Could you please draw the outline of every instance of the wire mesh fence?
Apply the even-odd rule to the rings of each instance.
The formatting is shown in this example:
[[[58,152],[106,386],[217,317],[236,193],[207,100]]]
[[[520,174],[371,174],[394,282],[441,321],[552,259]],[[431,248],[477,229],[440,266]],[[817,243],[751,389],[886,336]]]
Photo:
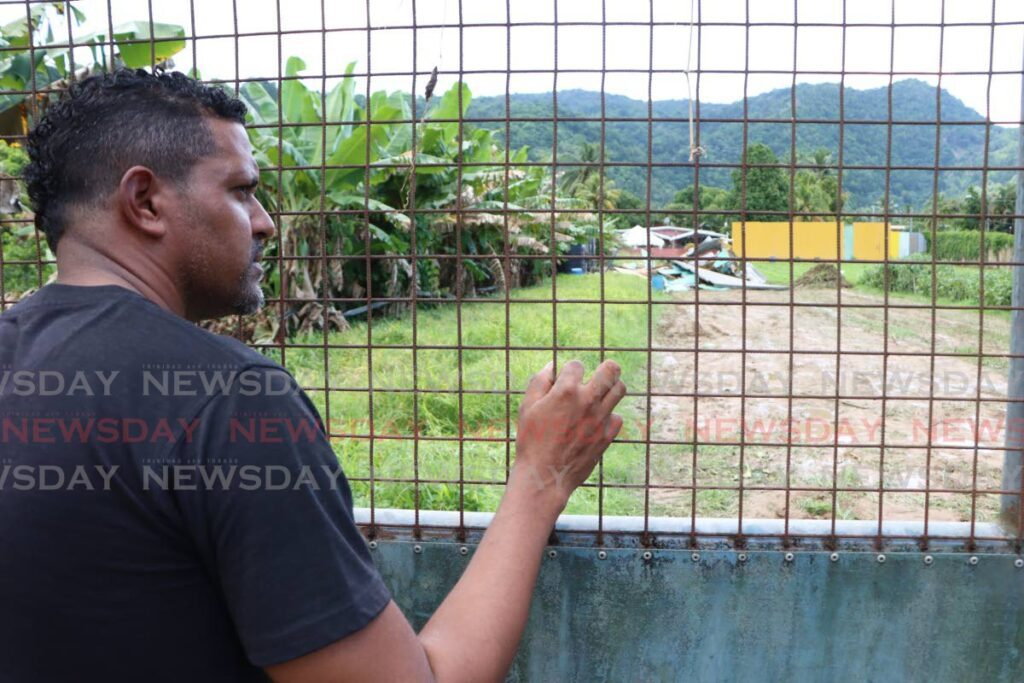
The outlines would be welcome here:
[[[259,195],[280,229],[267,250],[267,307],[259,314],[207,326],[237,336],[290,369],[316,404],[373,535],[382,509],[403,509],[415,534],[440,523],[428,511],[451,511],[441,525],[461,534],[499,501],[514,456],[516,410],[526,380],[549,360],[619,361],[630,393],[621,408],[626,428],[566,512],[590,516],[599,544],[627,535],[649,545],[672,533],[694,544],[706,536],[791,542],[808,539],[999,541],[1021,546],[1020,388],[1011,371],[1022,355],[1012,330],[1020,303],[1011,297],[1022,213],[1019,181],[1024,10],[1015,2],[575,2],[526,3],[399,0],[388,2],[18,2],[0,2],[0,133],[2,137],[0,309],[54,277],[55,259],[35,230],[18,181],[27,129],[70,82],[113,66],[177,68],[229,89],[250,107],[249,133],[262,173]]]

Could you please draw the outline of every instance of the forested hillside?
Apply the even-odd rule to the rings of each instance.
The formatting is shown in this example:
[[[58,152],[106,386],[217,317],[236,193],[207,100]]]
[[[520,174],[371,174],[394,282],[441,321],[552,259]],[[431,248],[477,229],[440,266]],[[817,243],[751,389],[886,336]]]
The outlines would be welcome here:
[[[895,82],[892,91],[892,120],[930,123],[891,126],[891,147],[888,143],[888,87],[865,90],[845,89],[843,119],[873,123],[846,124],[843,139],[843,190],[850,194],[848,208],[865,208],[881,203],[885,187],[885,170],[853,170],[852,165],[933,166],[935,162],[936,88],[918,79]],[[944,90],[941,97],[941,122],[975,122],[979,125],[942,125],[939,137],[940,165],[960,167],[983,166],[986,131],[984,117]],[[791,149],[791,91],[787,87],[747,99],[747,117],[779,121],[748,124],[748,143],[763,142],[781,159],[788,161]],[[688,145],[686,100],[654,101],[652,117],[681,119],[673,122],[655,120],[652,126],[651,157],[654,162],[686,162]],[[646,120],[635,122],[609,121],[605,124],[607,161],[646,164],[648,158],[648,125]],[[705,163],[738,163],[742,153],[743,123],[703,121],[699,125]],[[796,118],[803,120],[838,120],[840,112],[839,84],[799,84],[796,88]],[[892,170],[890,200],[894,210],[922,206],[932,198],[933,173],[926,170]],[[550,160],[555,126],[549,121],[511,122],[512,149],[528,146],[532,160]],[[565,120],[558,123],[558,161],[578,159],[583,144],[600,142],[601,123]],[[822,148],[831,152],[833,162],[839,158],[839,124],[800,123],[795,126],[798,157]],[[653,205],[664,206],[680,188],[692,182],[692,168],[654,167],[651,171]],[[601,93],[578,90],[558,92],[558,118],[600,117]],[[990,127],[988,166],[1016,165],[1016,128]],[[552,93],[510,95],[512,117],[552,118]],[[962,197],[970,185],[981,185],[981,171],[951,170],[939,173],[939,193]],[[648,103],[617,95],[605,95],[606,118],[647,118]],[[642,197],[646,195],[647,167],[609,168],[608,175],[620,187]],[[505,117],[505,96],[475,97],[469,109],[467,118]],[[701,103],[700,119],[743,119],[745,106],[742,101],[726,104]],[[701,170],[701,185],[731,188],[730,168],[706,168]],[[989,183],[1007,182],[1011,172],[990,172]],[[504,122],[473,124],[491,129],[503,137]]]

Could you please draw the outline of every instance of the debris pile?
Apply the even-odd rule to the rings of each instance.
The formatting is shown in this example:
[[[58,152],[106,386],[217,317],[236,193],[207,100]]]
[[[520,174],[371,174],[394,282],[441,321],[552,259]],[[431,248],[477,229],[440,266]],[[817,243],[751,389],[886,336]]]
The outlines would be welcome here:
[[[705,230],[691,230],[667,226],[649,229],[636,226],[620,235],[626,247],[619,255],[636,256],[635,260],[619,261],[616,271],[651,278],[652,288],[659,291],[678,292],[698,288],[707,290],[746,289],[787,289],[786,285],[768,285],[766,278],[750,264],[740,261],[732,250],[729,238],[723,234]]]
[[[839,269],[835,264],[827,263],[822,263],[811,268],[795,281],[795,286],[801,288],[825,288],[836,289],[837,287],[848,288],[853,287],[850,283],[844,279]]]

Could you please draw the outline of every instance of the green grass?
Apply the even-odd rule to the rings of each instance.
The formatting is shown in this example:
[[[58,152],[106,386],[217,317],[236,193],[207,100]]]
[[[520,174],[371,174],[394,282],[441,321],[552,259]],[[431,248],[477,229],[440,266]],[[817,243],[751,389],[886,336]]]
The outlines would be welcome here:
[[[757,270],[765,276],[769,283],[791,285],[790,262],[785,260],[767,262],[763,261],[751,262]],[[871,264],[852,262],[842,262],[839,267],[845,279],[855,286],[859,283],[863,274],[870,268]],[[812,262],[796,262],[792,264],[793,268],[792,280],[798,279],[811,268],[819,264]]]
[[[513,436],[520,395],[530,377],[551,358],[551,347],[602,347],[602,305],[561,302],[567,299],[604,299],[646,302],[648,293],[646,280],[608,272],[602,295],[599,275],[561,276],[556,280],[558,303],[526,303],[524,299],[552,299],[552,282],[511,292],[507,326],[504,297],[485,303],[423,307],[417,310],[414,341],[412,313],[355,324],[349,331],[330,334],[330,344],[364,346],[328,350],[326,372],[322,348],[288,348],[284,363],[302,385],[329,389],[329,407],[323,389],[307,392],[334,433],[356,435],[333,439],[333,446],[352,485],[356,505],[370,505],[371,449],[373,466],[373,504],[378,507],[414,508],[448,510],[494,510],[501,497],[509,458],[515,451],[502,442],[466,441],[459,445],[460,412],[463,436],[497,439]],[[626,397],[618,412],[627,420],[622,436],[639,439],[646,389],[646,353],[615,350],[648,346],[648,305],[607,304],[603,305],[605,357],[616,360],[623,367],[623,379],[634,396]],[[605,483],[643,483],[644,449],[615,443],[606,454],[603,473]],[[635,514],[643,512],[643,491],[609,488],[604,491],[604,514]],[[568,512],[596,514],[598,489],[584,487],[574,494]],[[558,351],[558,364],[578,357],[590,372],[600,361],[599,351]],[[322,334],[293,338],[292,343],[322,344]],[[409,345],[416,344],[414,375],[412,349],[387,347]],[[459,393],[460,389],[498,393]],[[382,483],[381,478],[408,480]],[[516,347],[537,347],[549,350],[528,350]],[[413,387],[431,392],[413,394]],[[557,317],[557,338],[552,332]],[[441,483],[461,480],[472,483]]]

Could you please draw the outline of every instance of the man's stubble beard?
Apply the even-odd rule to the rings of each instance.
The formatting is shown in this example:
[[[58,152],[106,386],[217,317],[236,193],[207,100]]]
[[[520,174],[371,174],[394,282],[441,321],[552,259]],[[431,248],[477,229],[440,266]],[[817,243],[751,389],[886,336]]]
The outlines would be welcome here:
[[[233,306],[234,313],[242,315],[246,315],[254,313],[260,310],[265,304],[265,296],[259,281],[251,277],[251,268],[246,268],[239,282],[239,291],[238,296]]]
[[[262,241],[254,241],[250,266],[244,269],[239,282],[238,294],[233,307],[235,313],[245,315],[257,312],[265,305],[265,296],[260,283],[260,279],[252,276],[252,263],[258,263],[262,257],[263,245]]]
[[[253,246],[249,261],[237,280],[233,295],[219,305],[216,314],[203,316],[203,319],[216,319],[231,315],[246,315],[258,312],[265,304],[265,296],[258,278],[253,277],[252,264],[262,250],[263,245],[261,241],[256,241]],[[190,299],[196,296],[206,298],[210,295],[210,291],[200,292],[189,286],[190,279],[194,282],[206,280],[217,266],[210,264],[202,250],[192,252],[188,267],[192,278],[186,278],[186,296]],[[194,227],[203,225],[202,216],[189,204],[186,209],[190,225]]]

